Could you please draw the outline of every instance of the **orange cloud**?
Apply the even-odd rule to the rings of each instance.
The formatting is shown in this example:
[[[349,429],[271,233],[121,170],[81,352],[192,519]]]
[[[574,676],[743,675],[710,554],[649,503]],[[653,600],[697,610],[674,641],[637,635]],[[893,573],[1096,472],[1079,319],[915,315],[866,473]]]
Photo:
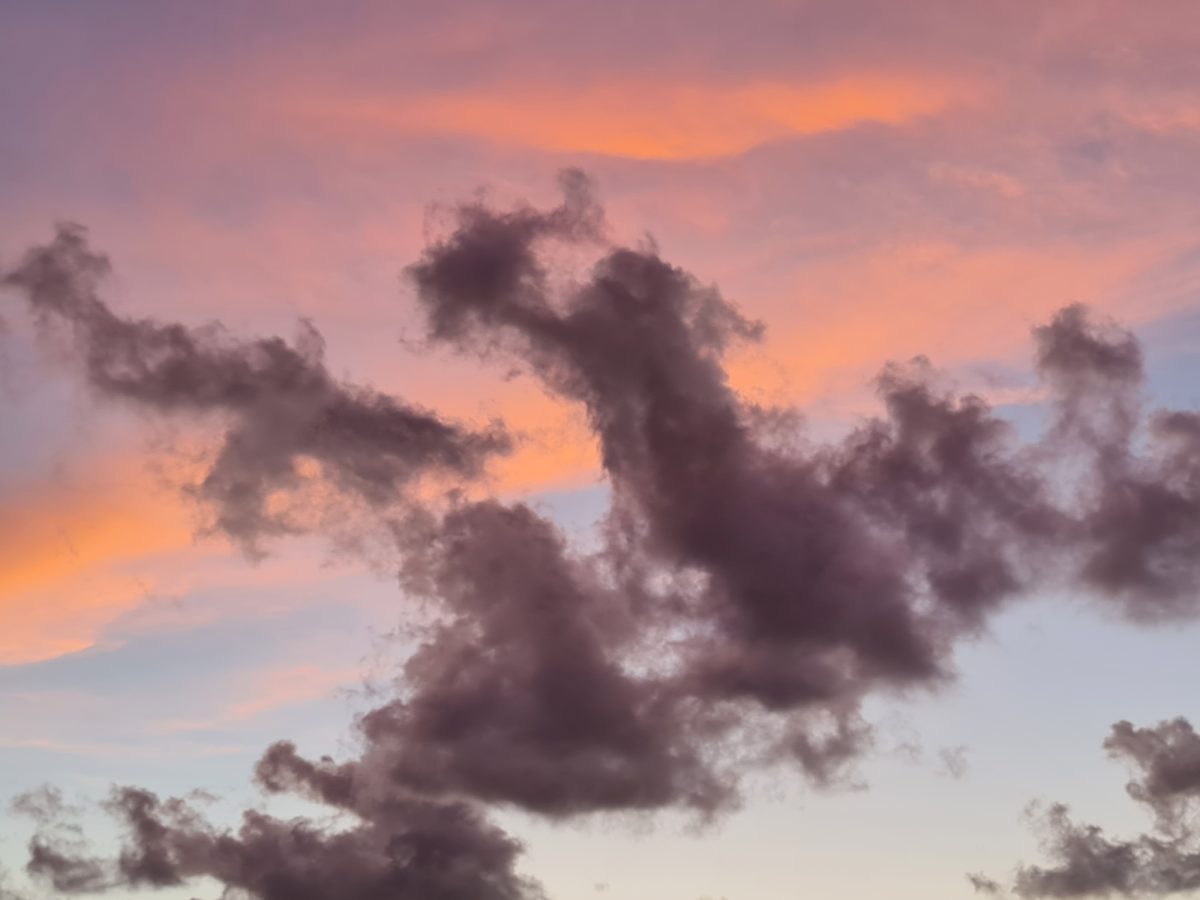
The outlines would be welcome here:
[[[84,649],[92,644],[101,626],[143,601],[154,585],[126,570],[131,562],[188,546],[192,535],[183,505],[157,485],[152,477],[127,461],[117,460],[90,472],[88,478],[48,483],[0,499],[0,664],[26,663]]]
[[[294,112],[398,131],[459,134],[550,151],[594,153],[641,159],[675,160],[714,158],[738,154],[775,139],[843,129],[864,122],[898,124],[941,111],[969,94],[961,85],[925,77],[869,75],[811,84],[762,80],[737,85],[630,81],[617,81],[576,88],[515,85],[474,91],[401,98],[313,100],[310,96],[294,104]]]
[[[810,265],[789,292],[754,308],[771,323],[767,346],[738,356],[730,365],[733,386],[751,394],[765,389],[773,400],[803,403],[819,399],[840,401],[841,411],[861,411],[869,380],[885,362],[926,354],[936,366],[957,366],[980,360],[1012,359],[1028,367],[1031,351],[1029,328],[1044,321],[1057,309],[1073,301],[1090,303],[1132,324],[1168,311],[1143,296],[1129,298],[1135,279],[1171,253],[1169,248],[1156,241],[1134,241],[1100,251],[1063,245],[1042,248],[1014,247],[967,249],[948,242],[902,242],[869,252]]]
[[[1189,132],[1200,130],[1200,105],[1177,104],[1155,109],[1126,112],[1125,119],[1135,125],[1155,134],[1167,134],[1178,131]]]

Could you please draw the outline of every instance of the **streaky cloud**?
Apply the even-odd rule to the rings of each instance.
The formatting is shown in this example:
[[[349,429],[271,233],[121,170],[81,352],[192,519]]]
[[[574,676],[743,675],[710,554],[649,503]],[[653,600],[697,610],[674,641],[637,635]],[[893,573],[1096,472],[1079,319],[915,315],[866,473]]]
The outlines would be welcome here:
[[[311,323],[302,322],[299,338],[293,344],[277,337],[242,340],[231,335],[218,323],[198,327],[118,316],[99,296],[98,287],[111,268],[108,259],[90,248],[84,228],[64,224],[51,243],[30,250],[16,267],[4,274],[2,283],[21,292],[42,327],[65,329],[74,341],[88,385],[98,396],[159,415],[220,415],[226,430],[210,468],[196,486],[197,496],[215,511],[215,526],[252,552],[259,552],[264,538],[298,530],[302,526],[271,506],[272,495],[299,491],[314,476],[329,484],[338,494],[377,508],[389,506],[422,475],[434,473],[461,479],[478,476],[489,458],[508,451],[511,440],[497,424],[482,432],[471,431],[385,393],[340,381],[325,367],[323,339]]]

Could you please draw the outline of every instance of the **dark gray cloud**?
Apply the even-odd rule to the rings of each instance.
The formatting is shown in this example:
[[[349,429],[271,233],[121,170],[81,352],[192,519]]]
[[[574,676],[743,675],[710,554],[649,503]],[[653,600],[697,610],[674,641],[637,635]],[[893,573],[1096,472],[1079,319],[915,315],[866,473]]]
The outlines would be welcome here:
[[[606,531],[609,555],[646,573],[690,576],[689,587],[669,594],[666,618],[690,638],[677,648],[674,694],[704,704],[777,714],[786,722],[780,744],[820,783],[871,743],[857,709],[866,692],[938,685],[951,675],[949,655],[957,639],[979,632],[999,605],[1051,578],[1066,577],[1097,589],[1135,619],[1191,612],[1196,592],[1197,420],[1193,413],[1146,413],[1141,395],[1142,351],[1131,334],[1071,306],[1035,332],[1037,368],[1050,392],[1054,418],[1043,443],[1025,446],[982,399],[945,389],[926,360],[887,366],[875,382],[885,411],[837,443],[815,449],[777,435],[779,421],[795,422],[795,411],[752,408],[731,390],[721,361],[732,343],[755,340],[762,332],[714,289],[661,259],[654,247],[612,247],[605,242],[602,215],[583,176],[572,172],[563,204],[541,211],[524,206],[505,212],[476,201],[459,206],[453,228],[408,269],[435,344],[515,360],[556,393],[586,409],[614,496]],[[565,282],[552,267],[553,245],[585,241],[599,248],[599,259],[585,278]]]
[[[976,893],[991,896],[999,896],[1002,890],[1002,886],[994,880],[984,875],[977,873],[972,873],[967,875],[967,879]]]
[[[1154,817],[1154,829],[1131,839],[1111,838],[1099,826],[1076,823],[1065,805],[1053,804],[1038,819],[1045,850],[1053,864],[1020,867],[1012,888],[1021,897],[1130,897],[1181,894],[1200,890],[1200,837],[1193,828],[1200,809],[1200,738],[1187,720],[1179,718],[1141,729],[1124,720],[1114,725],[1104,744],[1110,755],[1127,763],[1135,774],[1126,787],[1130,796],[1148,809]]]
[[[559,395],[584,405],[615,497],[607,532],[615,547],[635,549],[650,570],[693,573],[699,586],[681,605],[680,626],[695,633],[680,676],[689,694],[710,703],[749,703],[771,712],[826,710],[839,724],[820,745],[796,732],[787,743],[819,779],[837,754],[854,755],[866,742],[854,725],[857,700],[868,690],[938,684],[949,675],[948,655],[956,637],[977,631],[999,603],[1025,589],[1040,571],[1040,547],[1072,539],[1070,515],[1055,505],[1031,454],[982,400],[939,389],[928,363],[888,367],[877,382],[887,415],[865,424],[842,443],[813,451],[773,439],[769,425],[790,412],[750,408],[729,386],[721,358],[733,342],[757,339],[761,331],[715,290],[662,260],[653,248],[608,248],[597,229],[578,225],[602,219],[577,175],[562,206],[541,212],[524,207],[506,213],[475,202],[460,207],[455,228],[409,269],[434,340],[468,352],[509,353]],[[543,252],[549,243],[599,242],[603,255],[583,282],[558,287]]]
[[[1041,822],[1045,850],[1054,861],[1054,865],[1022,867],[1017,874],[1013,888],[1020,897],[1126,897],[1157,896],[1190,892],[1200,889],[1200,850],[1179,840],[1153,835],[1144,835],[1131,840],[1110,839],[1100,827],[1073,822],[1065,805],[1057,804],[1048,810]]]
[[[37,825],[37,832],[30,841],[26,870],[30,875],[47,880],[58,892],[75,893],[103,890],[107,882],[104,861],[90,854],[81,829],[73,821],[79,810],[66,804],[60,791],[48,786],[18,796],[10,804],[13,813],[33,820]]]
[[[700,760],[701,738],[712,736],[701,715],[678,699],[669,680],[630,673],[619,654],[631,632],[628,603],[587,560],[571,556],[555,526],[526,507],[487,501],[459,506],[439,519],[431,516],[405,524],[403,582],[411,594],[438,602],[445,617],[405,665],[401,697],[367,714],[360,723],[366,751],[346,774],[355,782],[372,779],[426,795],[466,796],[488,802],[504,802],[553,816],[598,810],[644,809],[679,804],[710,811],[728,800],[729,790]]]
[[[729,540],[743,516],[732,502],[716,512],[715,503],[736,499],[744,486],[754,492],[743,501],[748,508],[764,501],[762,489],[746,476],[744,457],[753,451],[740,408],[719,365],[721,352],[731,339],[753,337],[758,327],[745,320],[714,291],[704,289],[652,253],[618,248],[602,258],[589,282],[563,301],[547,294],[548,275],[538,254],[538,240],[575,237],[575,232],[556,229],[569,205],[545,212],[497,213],[477,203],[461,208],[457,230],[445,241],[430,248],[424,259],[410,269],[434,339],[470,346],[507,342],[555,390],[586,405],[621,512],[636,517],[657,554],[672,556],[682,565],[711,563],[721,569],[724,593],[742,595],[754,574],[740,569],[740,555],[751,545],[770,562],[771,543],[748,533],[739,541]],[[748,640],[760,629],[757,620],[775,616],[785,627],[803,612],[779,609],[772,571],[761,574],[766,590],[757,608],[743,615],[733,599],[723,611],[745,629]],[[773,493],[785,502],[806,490],[807,471],[786,472]],[[836,517],[826,516],[831,530],[837,531]]]
[[[1127,721],[1116,723],[1103,745],[1109,754],[1128,763],[1134,771],[1136,777],[1127,784],[1127,791],[1132,798],[1150,808],[1155,815],[1158,828],[1166,833],[1187,834],[1192,824],[1189,820],[1200,804],[1200,737],[1187,719],[1181,717],[1149,727],[1137,728]]]
[[[322,792],[316,779],[295,778],[288,786],[351,814],[354,824],[338,826],[302,818],[281,820],[257,811],[247,811],[236,831],[211,826],[195,806],[180,798],[161,799],[146,790],[129,787],[115,788],[106,806],[125,831],[121,850],[112,860],[92,856],[61,812],[42,817],[31,845],[27,873],[60,894],[103,893],[179,885],[202,875],[261,900],[534,900],[542,895],[537,885],[515,874],[514,865],[521,848],[517,842],[486,822],[472,806],[358,792]],[[283,785],[265,782],[277,790]]]
[[[907,603],[906,586],[887,548],[853,507],[822,483],[815,463],[760,446],[719,362],[731,341],[754,338],[760,331],[717,293],[661,260],[652,250],[615,249],[605,253],[587,282],[562,297],[549,293],[550,276],[538,255],[542,241],[578,238],[577,209],[589,207],[576,194],[555,210],[500,213],[476,203],[460,208],[457,229],[410,269],[434,339],[469,348],[505,346],[530,366],[551,389],[586,406],[615,496],[610,528],[620,533],[621,543],[662,566],[699,571],[706,580],[703,596],[694,601],[709,626],[708,640],[697,641],[691,691],[714,700],[750,700],[777,710],[840,699],[857,684],[877,678],[919,682],[938,673],[939,656]]]
[[[909,564],[921,568],[920,583],[962,627],[976,627],[1006,598],[1026,588],[1044,571],[1037,550],[1047,541],[1064,537],[1067,517],[1050,502],[1044,478],[1035,468],[1026,449],[1017,447],[1010,425],[996,416],[985,402],[976,396],[957,397],[937,387],[936,375],[926,360],[919,359],[906,366],[888,365],[876,382],[888,416],[865,424],[833,452],[831,487],[854,500],[876,526],[886,528],[913,554]]]
[[[498,211],[479,201],[457,207],[452,229],[408,269],[433,342],[518,365],[587,413],[613,497],[597,552],[582,554],[529,505],[488,500],[397,504],[408,484],[428,471],[466,479],[509,444],[499,428],[477,434],[328,374],[315,331],[296,342],[234,340],[217,326],[201,329],[117,317],[95,294],[108,264],[70,227],[7,275],[43,323],[71,331],[94,389],[157,413],[219,413],[227,424],[221,454],[198,491],[217,508],[219,525],[252,548],[269,535],[301,526],[267,513],[267,494],[299,487],[298,460],[314,459],[334,492],[374,508],[397,539],[404,593],[426,601],[435,620],[402,671],[394,697],[358,721],[359,753],[342,762],[308,759],[286,740],[269,747],[255,774],[265,789],[298,793],[351,815],[357,824],[341,830],[249,812],[236,833],[211,828],[190,804],[125,787],[109,807],[128,829],[128,846],[114,861],[93,856],[45,797],[29,870],[64,892],[172,884],[205,874],[257,897],[522,897],[532,890],[512,874],[518,846],[480,818],[484,805],[509,805],[550,817],[677,806],[709,814],[736,802],[745,767],[786,762],[818,784],[834,784],[873,741],[860,704],[871,693],[935,689],[951,678],[954,646],[982,631],[995,609],[1053,577],[1087,585],[1136,620],[1193,612],[1200,565],[1200,415],[1144,409],[1141,350],[1130,334],[1070,306],[1035,333],[1038,369],[1051,394],[1052,421],[1044,441],[1026,445],[982,398],[955,393],[924,359],[886,366],[875,382],[883,410],[841,440],[817,446],[804,439],[797,410],[755,408],[731,389],[722,363],[729,348],[763,333],[716,290],[660,258],[654,246],[612,247],[587,178],[566,172],[560,206]],[[1159,833],[1122,844],[1052,808],[1045,822],[1054,867],[1022,869],[1015,887],[1028,896],[1076,896],[1189,883],[1194,854],[1181,827],[1195,736],[1178,724],[1145,731],[1118,725],[1108,748],[1139,768],[1129,792],[1154,809]],[[600,258],[583,278],[565,279],[549,262],[561,244],[590,247]],[[999,890],[984,875],[971,878],[978,891]]]
[[[76,344],[89,386],[100,396],[159,414],[205,414],[222,416],[226,431],[213,463],[197,487],[197,494],[215,510],[215,526],[254,551],[264,537],[297,529],[298,525],[267,505],[274,493],[299,491],[312,477],[325,480],[344,496],[381,508],[393,504],[413,481],[430,472],[464,479],[478,475],[489,457],[508,450],[510,442],[500,427],[475,433],[386,394],[337,380],[324,364],[322,336],[306,322],[294,344],[275,337],[247,341],[233,337],[218,323],[200,327],[117,316],[96,293],[111,266],[106,258],[90,249],[83,228],[61,225],[52,243],[29,251],[16,267],[4,274],[2,283],[21,292],[41,326],[67,330]],[[305,462],[316,464],[318,472],[305,471]]]
[[[1116,600],[1124,612],[1134,619],[1156,619],[1194,615],[1200,593],[1200,418],[1194,412],[1160,411],[1147,415],[1143,400],[1143,370],[1141,350],[1133,335],[1109,323],[1096,322],[1082,306],[1071,306],[1060,312],[1050,324],[1035,331],[1038,368],[1052,391],[1055,419],[1047,441],[1074,466],[1079,495],[1068,498],[1076,527],[1065,547],[1083,554],[1079,576],[1084,585]]]

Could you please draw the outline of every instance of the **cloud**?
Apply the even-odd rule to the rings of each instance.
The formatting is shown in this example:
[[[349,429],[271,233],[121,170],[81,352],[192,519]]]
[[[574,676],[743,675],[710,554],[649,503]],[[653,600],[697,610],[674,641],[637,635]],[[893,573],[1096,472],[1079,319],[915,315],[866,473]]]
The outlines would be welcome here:
[[[330,669],[307,663],[262,672],[252,676],[238,678],[238,694],[249,698],[230,704],[213,717],[199,720],[185,720],[175,719],[161,723],[155,730],[165,733],[204,731],[224,728],[281,708],[327,697],[339,689],[362,678],[366,672],[360,668],[346,668]]]
[[[1084,584],[1115,599],[1129,616],[1142,619],[1176,618],[1195,614],[1200,575],[1200,414],[1182,411],[1158,411],[1146,420],[1143,399],[1143,368],[1141,351],[1133,335],[1109,323],[1095,323],[1082,306],[1071,306],[1060,312],[1053,321],[1035,332],[1038,368],[1051,389],[1055,416],[1049,439],[1050,444],[1069,451],[1087,466],[1076,498],[1079,538],[1085,556],[1080,574]],[[1139,440],[1149,445],[1141,453]]]
[[[971,873],[966,877],[976,893],[991,896],[995,896],[999,895],[1002,889],[1001,885],[992,879],[978,873]]]
[[[532,900],[542,895],[535,885],[516,875],[513,868],[521,846],[465,805],[328,793],[319,798],[350,814],[355,823],[340,828],[303,819],[281,820],[259,812],[247,812],[236,831],[218,829],[207,822],[193,803],[180,797],[163,800],[142,788],[115,787],[105,806],[124,828],[124,842],[115,860],[93,856],[53,793],[18,798],[17,810],[33,816],[40,827],[30,843],[29,874],[60,893],[73,894],[175,886],[203,875],[262,900],[368,900],[381,897],[459,900]]]
[[[221,413],[229,430],[199,493],[217,507],[222,528],[251,545],[275,533],[327,528],[328,521],[273,518],[267,495],[295,489],[299,458],[313,458],[331,495],[366,505],[396,541],[403,592],[426,603],[433,618],[390,699],[358,720],[358,751],[345,761],[309,760],[288,740],[273,744],[258,763],[256,779],[271,792],[293,792],[353,815],[356,825],[336,832],[311,819],[285,823],[251,810],[237,833],[214,830],[187,802],[119,788],[109,810],[129,827],[130,843],[114,861],[52,836],[35,838],[32,873],[79,890],[170,883],[205,874],[259,897],[292,896],[307,877],[314,898],[396,892],[517,898],[530,889],[513,875],[517,846],[481,819],[487,805],[515,807],[549,817],[679,806],[708,816],[737,802],[740,776],[747,768],[785,763],[819,785],[836,783],[873,741],[860,707],[867,696],[936,689],[953,677],[952,651],[1006,604],[1054,578],[1088,586],[1134,619],[1191,613],[1187,591],[1194,582],[1195,416],[1179,412],[1146,413],[1140,394],[1141,352],[1131,335],[1070,306],[1033,335],[1052,418],[1044,441],[1026,443],[981,397],[957,392],[924,358],[886,365],[874,383],[883,409],[836,441],[812,442],[795,408],[756,406],[732,388],[724,365],[731,348],[760,340],[764,330],[712,287],[663,259],[651,241],[632,247],[613,245],[589,178],[568,170],[558,206],[496,209],[479,199],[454,207],[451,226],[407,271],[432,344],[513,367],[585,413],[613,499],[592,554],[570,547],[556,526],[527,505],[459,496],[424,504],[408,488],[427,471],[470,480],[507,442],[501,430],[471,433],[366,388],[350,388],[328,375],[314,332],[297,342],[235,340],[223,332],[118,318],[94,296],[94,281],[107,267],[70,228],[9,275],[41,320],[68,326],[94,389],[155,413]],[[1056,807],[1047,824],[1060,869],[1023,869],[1017,885],[1025,893],[1083,890],[1134,869],[1159,886],[1184,849],[1158,836],[1129,846],[1076,826]],[[1144,734],[1120,732],[1111,748],[1142,766],[1157,751]],[[567,278],[553,263],[562,247],[599,257],[585,274]],[[1126,521],[1111,512],[1131,496],[1148,509],[1180,509],[1180,515]],[[1154,778],[1137,787],[1167,811],[1174,802]]]
[[[39,325],[66,330],[77,346],[88,384],[101,397],[160,414],[222,416],[227,427],[219,451],[195,492],[215,510],[215,526],[254,553],[265,536],[298,530],[295,515],[279,502],[313,482],[325,483],[342,495],[376,508],[396,501],[398,494],[427,472],[469,478],[479,474],[488,457],[508,451],[509,439],[499,428],[473,433],[385,394],[340,382],[324,366],[322,338],[312,325],[304,322],[295,344],[274,337],[243,342],[230,336],[218,323],[200,328],[118,316],[98,297],[97,287],[110,268],[107,258],[90,250],[82,227],[61,225],[53,242],[29,251],[19,265],[4,275],[3,283],[23,294]]]
[[[404,666],[405,695],[367,714],[360,724],[367,748],[359,767],[379,772],[416,793],[471,797],[490,802],[507,802],[547,815],[685,805],[709,811],[728,800],[729,790],[702,764],[702,738],[713,736],[698,714],[680,702],[669,679],[631,674],[620,653],[634,624],[632,604],[586,560],[571,555],[556,527],[526,506],[486,501],[457,508],[437,522],[408,526],[403,537],[406,553],[402,582],[411,593],[434,600],[448,617]]]
[[[514,359],[551,391],[585,409],[615,499],[605,530],[613,558],[651,572],[696,575],[674,623],[689,636],[671,676],[685,697],[798,717],[782,744],[819,782],[870,743],[856,719],[858,702],[870,691],[937,686],[951,675],[948,658],[955,641],[984,627],[990,612],[1049,578],[1065,576],[1115,598],[1134,619],[1153,614],[1130,600],[1134,588],[1152,587],[1182,615],[1196,573],[1190,510],[1195,496],[1190,413],[1163,413],[1151,420],[1145,454],[1134,451],[1147,420],[1140,397],[1141,353],[1130,334],[1093,320],[1083,307],[1068,307],[1035,333],[1037,360],[1055,415],[1044,444],[1024,445],[979,396],[955,396],[926,361],[887,365],[875,383],[886,412],[830,446],[806,447],[794,427],[795,410],[755,408],[732,391],[721,361],[733,343],[758,340],[763,331],[714,290],[661,259],[652,244],[636,249],[605,244],[600,212],[580,175],[571,174],[563,205],[540,211],[522,205],[507,213],[475,201],[458,207],[456,225],[408,270],[434,340],[466,353]],[[1129,471],[1143,496],[1181,511],[1133,533],[1108,507],[1129,491]],[[588,277],[562,284],[547,261],[554,242],[599,246],[600,256]],[[1058,490],[1064,474],[1048,450],[1095,460],[1077,493]],[[1141,570],[1111,572],[1106,561],[1125,553],[1149,560]],[[824,738],[816,744],[805,713],[826,715]]]
[[[645,160],[698,160],[737,155],[774,140],[844,129],[865,123],[903,125],[918,117],[939,113],[972,94],[965,87],[943,80],[900,73],[882,75],[862,74],[813,82],[789,79],[707,83],[665,79],[603,81],[569,87],[511,84],[496,88],[388,98],[362,95],[321,100],[308,95],[287,107],[293,117],[333,121],[340,130],[455,134],[560,153],[590,153]]]
[[[1186,817],[1195,801],[1200,800],[1200,738],[1188,720],[1181,717],[1151,727],[1137,728],[1127,721],[1117,722],[1103,745],[1111,756],[1129,762],[1139,776],[1127,784],[1127,791],[1133,799],[1149,807],[1155,814],[1157,827],[1166,832],[1183,834],[1190,827]]]
[[[946,775],[956,780],[960,780],[967,776],[969,768],[969,749],[963,746],[941,748],[938,755],[941,765],[941,769]]]
[[[1141,729],[1124,720],[1115,724],[1104,744],[1110,755],[1128,763],[1136,775],[1126,787],[1130,796],[1154,814],[1154,830],[1127,840],[1108,837],[1101,827],[1076,823],[1063,803],[1050,806],[1038,819],[1045,849],[1054,864],[1020,867],[1012,888],[1020,897],[1139,897],[1190,893],[1200,887],[1200,836],[1194,830],[1194,817],[1200,810],[1200,738],[1187,720],[1179,718]]]
[[[1067,807],[1057,803],[1046,813],[1041,822],[1046,850],[1056,863],[1052,867],[1028,866],[1018,872],[1013,889],[1021,897],[1058,897],[1157,896],[1191,892],[1200,887],[1200,851],[1180,842],[1148,834],[1129,840],[1111,839],[1098,826],[1078,824],[1071,819]]]
[[[188,547],[192,542],[191,526],[172,493],[164,491],[133,459],[105,454],[89,459],[80,471],[31,485],[20,491],[0,491],[0,624],[0,664],[20,664],[46,659],[92,646],[105,626],[123,613],[140,604],[158,584],[150,575],[127,571],[133,561],[145,562]]]
[[[613,545],[631,551],[652,568],[697,573],[701,586],[680,626],[696,633],[681,677],[691,695],[712,702],[750,702],[767,711],[830,710],[840,723],[825,750],[849,756],[862,746],[849,727],[857,701],[867,689],[935,684],[947,675],[946,656],[953,636],[978,628],[986,613],[1025,586],[1030,543],[1057,534],[1061,517],[1048,503],[1039,477],[1012,448],[1010,429],[977,398],[956,398],[934,387],[927,364],[889,367],[877,382],[889,416],[866,424],[842,444],[806,453],[792,435],[776,446],[771,432],[787,434],[790,411],[754,409],[733,393],[721,361],[731,343],[756,340],[763,331],[711,288],[660,259],[654,249],[607,248],[587,280],[556,294],[539,252],[546,242],[601,238],[577,227],[584,203],[576,192],[555,210],[498,212],[478,203],[461,206],[457,227],[409,270],[435,340],[469,352],[505,352],[519,360],[549,389],[586,409],[615,498],[608,526]],[[827,768],[822,752],[797,739],[796,754],[816,774]]]

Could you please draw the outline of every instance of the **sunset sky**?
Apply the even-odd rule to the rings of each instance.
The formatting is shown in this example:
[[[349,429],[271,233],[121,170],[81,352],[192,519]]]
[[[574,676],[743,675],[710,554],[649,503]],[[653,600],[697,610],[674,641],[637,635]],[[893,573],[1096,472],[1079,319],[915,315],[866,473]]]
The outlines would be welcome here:
[[[1174,895],[1200,890],[1200,842],[1188,823],[1200,800],[1200,737],[1174,720],[1200,713],[1200,6],[1193,1],[861,0],[403,2],[0,1],[0,900],[89,895],[276,900],[831,900]],[[138,830],[129,790],[154,792],[164,836]],[[449,848],[445,866],[422,857],[426,826]],[[316,850],[265,840],[310,828]]]

